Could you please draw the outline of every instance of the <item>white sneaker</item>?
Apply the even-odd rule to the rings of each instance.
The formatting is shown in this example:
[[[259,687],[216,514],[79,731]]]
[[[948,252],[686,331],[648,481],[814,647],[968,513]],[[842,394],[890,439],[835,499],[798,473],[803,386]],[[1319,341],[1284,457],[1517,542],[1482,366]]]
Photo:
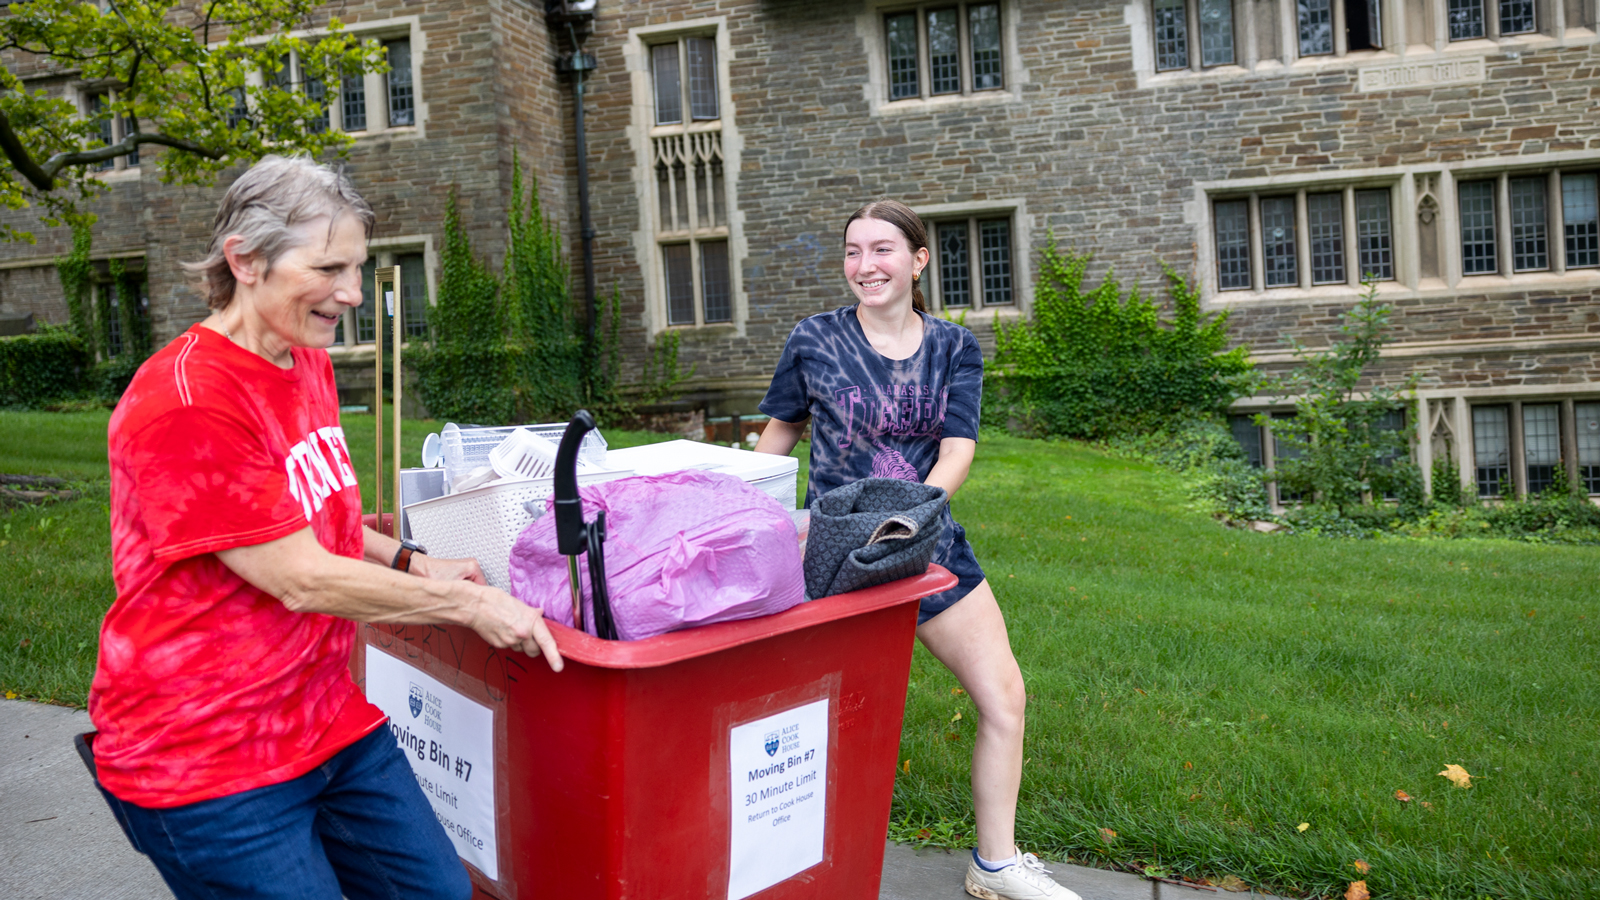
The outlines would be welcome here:
[[[998,871],[989,871],[978,865],[975,859],[970,862],[965,881],[965,889],[970,895],[987,900],[1081,900],[1079,895],[1057,884],[1041,861],[1033,853],[1022,853],[1019,861]]]

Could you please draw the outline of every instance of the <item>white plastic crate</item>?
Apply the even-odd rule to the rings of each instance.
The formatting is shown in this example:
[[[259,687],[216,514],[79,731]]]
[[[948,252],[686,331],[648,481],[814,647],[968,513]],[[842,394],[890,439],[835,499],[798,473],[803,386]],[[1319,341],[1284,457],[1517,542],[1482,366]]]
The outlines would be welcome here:
[[[448,484],[477,469],[490,466],[490,452],[519,427],[559,445],[567,427],[567,423],[554,423],[519,426],[489,427],[458,426],[454,423],[447,423],[440,433],[441,454]],[[579,461],[602,471],[607,468],[607,443],[597,428],[586,434],[580,445]]]
[[[545,499],[553,493],[553,477],[496,483],[458,493],[410,504],[404,507],[412,535],[433,556],[441,558],[474,558],[478,560],[488,582],[504,591],[510,588],[508,569],[510,551],[521,532],[544,512]],[[634,475],[633,470],[606,470],[578,474],[579,485],[607,481]]]

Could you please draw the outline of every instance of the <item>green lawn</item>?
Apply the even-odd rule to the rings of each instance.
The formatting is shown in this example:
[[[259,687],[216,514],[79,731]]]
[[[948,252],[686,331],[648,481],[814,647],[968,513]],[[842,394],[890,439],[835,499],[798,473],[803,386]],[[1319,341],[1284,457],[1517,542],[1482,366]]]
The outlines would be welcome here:
[[[973,476],[954,503],[1004,607],[1032,696],[1019,837],[1029,851],[1102,865],[1157,865],[1188,876],[1236,877],[1281,894],[1342,896],[1349,881],[1363,878],[1377,898],[1570,898],[1599,896],[1600,685],[1593,585],[1600,549],[1492,541],[1343,541],[1259,535],[1225,529],[1187,508],[1175,476],[1070,445],[1001,438],[983,441]],[[93,662],[95,623],[113,593],[107,571],[104,487],[81,501],[0,515],[0,686],[29,697],[81,705]],[[895,804],[895,835],[962,844],[971,840],[967,772],[975,715],[947,672],[919,649],[913,669]],[[105,416],[75,414],[44,418],[0,413],[0,471],[82,476],[104,469],[80,435],[102,440]],[[359,461],[370,450],[371,418],[349,416],[344,423]],[[1449,763],[1475,776],[1465,791],[1437,775]],[[647,438],[607,431],[613,447]],[[1363,877],[1350,865],[1359,858],[1372,867]]]

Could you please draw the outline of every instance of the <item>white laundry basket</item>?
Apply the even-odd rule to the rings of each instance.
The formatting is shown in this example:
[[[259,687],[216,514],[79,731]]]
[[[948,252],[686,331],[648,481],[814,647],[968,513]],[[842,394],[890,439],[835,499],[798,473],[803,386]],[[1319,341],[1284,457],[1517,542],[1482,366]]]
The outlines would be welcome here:
[[[441,558],[474,558],[478,560],[488,582],[503,590],[509,590],[509,554],[517,538],[526,527],[544,512],[546,498],[554,493],[553,478],[546,478],[498,482],[470,490],[408,505],[404,508],[413,537],[427,549],[428,555]],[[633,475],[632,470],[617,469],[578,474],[579,485],[608,481]]]

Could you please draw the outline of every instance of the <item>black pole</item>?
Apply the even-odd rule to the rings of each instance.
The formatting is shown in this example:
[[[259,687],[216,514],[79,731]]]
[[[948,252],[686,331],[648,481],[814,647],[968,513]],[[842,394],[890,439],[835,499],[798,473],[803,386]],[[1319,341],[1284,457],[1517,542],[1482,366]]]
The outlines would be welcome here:
[[[574,51],[572,59],[574,94],[575,135],[578,177],[578,197],[580,212],[588,350],[592,354],[596,352],[596,321],[597,317],[593,245],[595,233],[592,223],[589,199],[584,108],[584,92],[585,72],[593,67],[592,58],[582,52],[575,33],[569,24],[569,34],[573,42]]]

